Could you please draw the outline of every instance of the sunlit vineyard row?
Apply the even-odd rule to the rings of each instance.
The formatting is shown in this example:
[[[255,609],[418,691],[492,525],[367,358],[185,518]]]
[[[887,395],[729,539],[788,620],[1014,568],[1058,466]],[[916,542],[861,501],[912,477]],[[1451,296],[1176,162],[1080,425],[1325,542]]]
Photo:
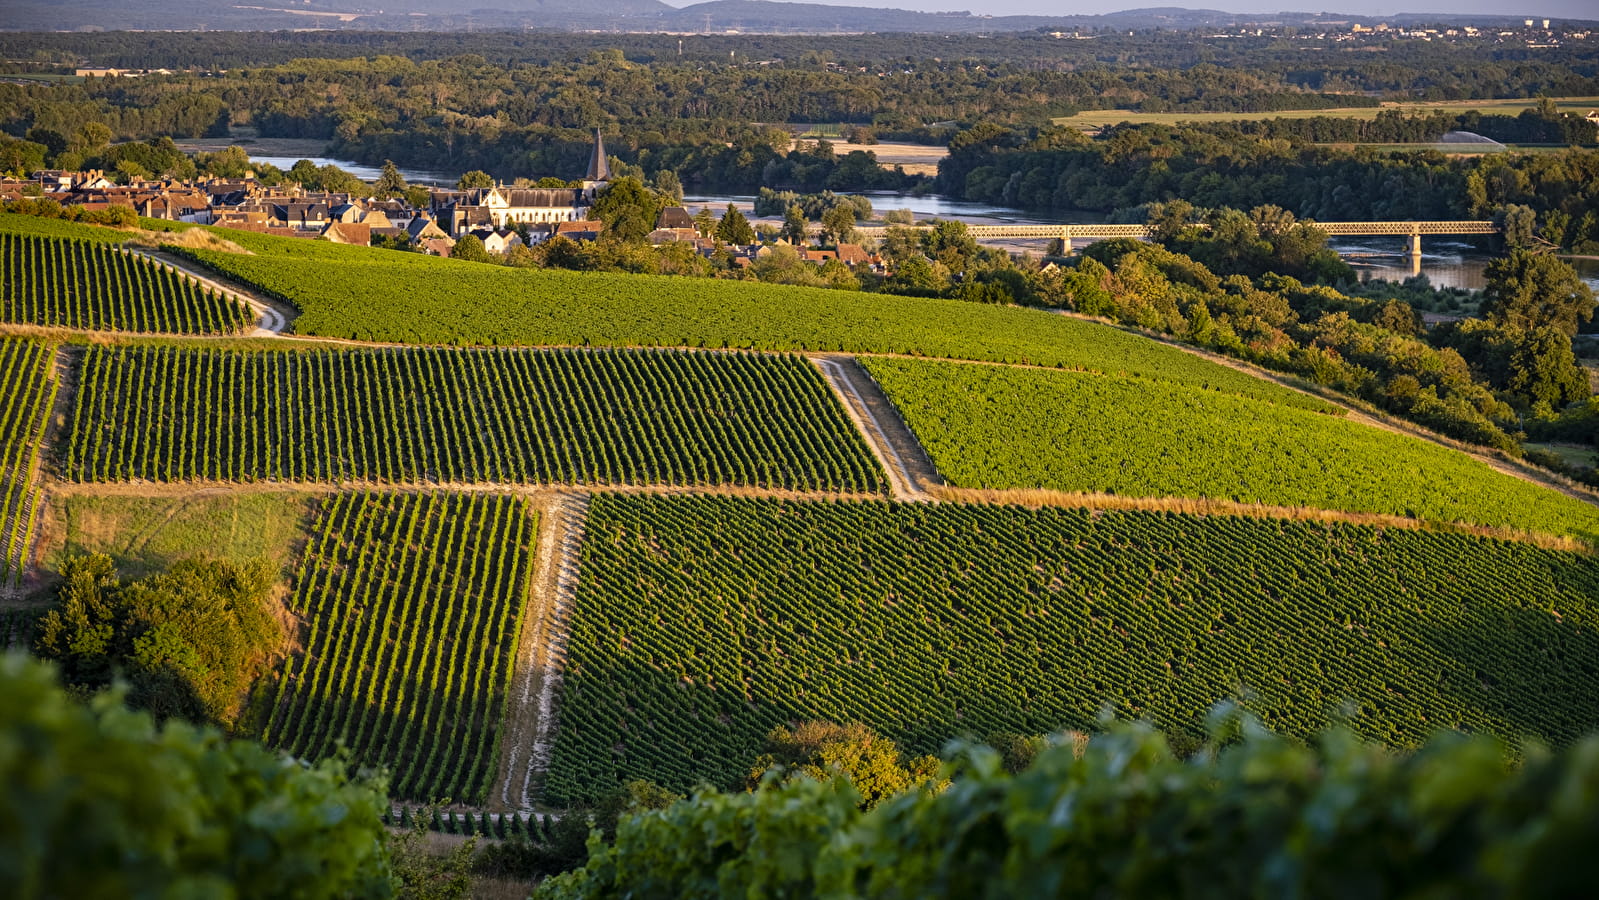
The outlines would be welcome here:
[[[213,291],[172,268],[102,242],[18,235],[0,231],[0,321],[72,329],[194,334],[221,334],[238,332],[252,323],[252,313],[246,306]]]
[[[1238,397],[1133,379],[1009,367],[867,357],[861,361],[893,401],[948,483],[975,488],[1037,488],[1143,497],[1203,497],[1251,503],[1397,515],[1443,522],[1462,522],[1593,538],[1599,537],[1599,508],[1498,471],[1469,454],[1407,435],[1337,418]]]
[[[588,520],[547,792],[555,802],[592,800],[627,779],[644,778],[683,792],[702,780],[727,787],[740,781],[774,724],[808,718],[865,722],[914,753],[935,752],[951,737],[1093,728],[1108,704],[1123,717],[1147,717],[1185,746],[1201,737],[1206,710],[1220,698],[1239,697],[1276,732],[1309,737],[1346,710],[1356,732],[1395,747],[1414,747],[1436,730],[1454,728],[1563,744],[1599,726],[1599,559],[1459,534],[1250,518],[1065,509],[602,494],[595,497]]]
[[[318,760],[346,747],[356,763],[389,767],[392,796],[427,800],[446,797],[480,803],[492,777],[500,747],[503,714],[530,571],[535,521],[522,501],[500,496],[435,493],[346,493],[326,499],[314,523],[311,540],[294,576],[290,608],[303,623],[297,652],[282,664],[262,740],[299,756]]]
[[[14,585],[24,572],[33,537],[40,498],[37,481],[41,443],[58,387],[54,371],[55,346],[31,340],[0,339],[0,586]]]
[[[1132,374],[1212,388],[1327,412],[1337,409],[1319,400],[1115,328],[1039,311],[956,301],[719,280],[502,268],[375,249],[222,231],[230,239],[254,252],[249,255],[208,250],[174,250],[303,311],[292,327],[298,333],[392,342],[471,345],[679,346],[768,350],[866,352],[983,360]]]
[[[65,467],[66,476],[83,481],[204,479],[234,481],[265,479],[316,481],[721,484],[859,492],[880,492],[884,475],[815,367],[795,356],[677,351],[372,349],[261,351],[161,346],[90,347],[84,360]]]

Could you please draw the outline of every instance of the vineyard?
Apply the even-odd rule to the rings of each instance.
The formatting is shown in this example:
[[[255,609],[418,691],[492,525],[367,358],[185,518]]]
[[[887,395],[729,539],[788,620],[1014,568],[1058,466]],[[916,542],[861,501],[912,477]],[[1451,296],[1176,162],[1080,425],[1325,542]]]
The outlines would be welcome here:
[[[913,753],[935,752],[951,736],[1093,728],[1107,703],[1123,716],[1149,718],[1185,747],[1202,736],[1205,711],[1220,698],[1239,697],[1278,733],[1302,737],[1316,733],[1349,702],[1355,731],[1394,747],[1415,747],[1438,729],[1454,728],[1563,745],[1599,726],[1599,559],[1459,534],[1265,519],[1063,509],[599,494],[593,499],[571,626],[557,740],[545,787],[551,802],[592,800],[625,779],[645,778],[680,792],[703,780],[730,787],[745,774],[772,725],[802,717],[865,722]]]
[[[481,801],[494,770],[524,597],[530,577],[533,517],[521,501],[501,496],[430,493],[345,493],[326,499],[315,523],[313,537],[294,577],[291,609],[302,622],[301,651],[283,664],[262,741],[304,758],[323,759],[344,745],[358,763],[387,766],[392,797]]]
[[[303,311],[293,324],[295,332],[362,340],[440,344],[651,346],[888,353],[1020,363],[1142,375],[1331,412],[1335,406],[1118,329],[1039,311],[966,302],[740,282],[653,276],[512,269],[389,251],[227,231],[228,237],[255,252],[251,255],[199,250],[173,250]]]
[[[16,586],[24,571],[33,537],[40,497],[36,482],[40,447],[59,384],[54,373],[55,346],[30,340],[0,339],[0,587]]]
[[[90,347],[82,370],[65,469],[67,477],[83,481],[203,479],[233,481],[264,479],[311,481],[718,484],[877,493],[885,478],[818,371],[799,357],[678,351],[499,350],[412,349],[251,351],[162,346]]]
[[[222,296],[169,267],[101,242],[14,234],[0,231],[0,322],[78,329],[197,334],[236,333],[251,324],[252,314],[246,306]]]
[[[953,485],[978,488],[1038,488],[1144,497],[1203,497],[1253,503],[1399,515],[1445,522],[1463,522],[1594,538],[1599,537],[1599,512],[1594,506],[1497,471],[1470,455],[1416,438],[1341,419],[1237,397],[1141,380],[1041,370],[914,360],[869,358],[861,360],[899,409],[945,479]]]

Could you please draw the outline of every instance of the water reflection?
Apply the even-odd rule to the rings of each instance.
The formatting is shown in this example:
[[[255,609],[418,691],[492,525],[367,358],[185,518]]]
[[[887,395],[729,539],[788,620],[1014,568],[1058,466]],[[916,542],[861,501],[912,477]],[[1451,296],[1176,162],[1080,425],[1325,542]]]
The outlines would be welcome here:
[[[365,181],[374,181],[381,176],[381,167],[374,167],[346,160],[340,160],[322,157],[290,157],[266,156],[251,154],[252,160],[269,164],[286,171],[301,159],[307,159],[318,167],[331,164]],[[400,167],[399,172],[408,183],[426,186],[454,186],[459,177],[438,172]]]

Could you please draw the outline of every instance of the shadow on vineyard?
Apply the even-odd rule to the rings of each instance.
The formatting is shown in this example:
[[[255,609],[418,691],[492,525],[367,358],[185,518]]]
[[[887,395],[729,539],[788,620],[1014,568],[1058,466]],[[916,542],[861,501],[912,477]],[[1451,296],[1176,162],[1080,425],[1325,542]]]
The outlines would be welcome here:
[[[1094,728],[1107,705],[1121,718],[1147,718],[1186,749],[1202,738],[1206,710],[1219,699],[1236,697],[1276,733],[1305,740],[1351,709],[1350,726],[1363,736],[1406,749],[1447,728],[1563,745],[1598,726],[1599,566],[1591,556],[1457,534],[1272,519],[1070,509],[613,495],[594,497],[570,631],[560,724],[546,787],[553,802],[585,802],[627,779],[644,778],[676,791],[737,780],[773,724],[810,718],[867,724],[912,754],[936,752],[952,737]]]
[[[1508,723],[1511,735],[1538,735],[1557,748],[1599,728],[1599,630],[1591,625],[1573,627],[1562,623],[1559,609],[1524,607],[1502,610],[1492,623],[1421,628],[1417,638],[1430,644],[1439,656],[1455,664],[1439,671],[1439,693]],[[1452,723],[1439,722],[1437,728],[1449,727]]]

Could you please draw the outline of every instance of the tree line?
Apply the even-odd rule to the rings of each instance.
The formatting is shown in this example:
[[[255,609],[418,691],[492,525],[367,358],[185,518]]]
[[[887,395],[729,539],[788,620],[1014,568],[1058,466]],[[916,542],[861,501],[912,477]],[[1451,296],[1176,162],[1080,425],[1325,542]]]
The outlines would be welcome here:
[[[1509,206],[1527,206],[1537,218],[1527,230],[1552,244],[1583,252],[1599,251],[1599,150],[1573,148],[1554,153],[1449,155],[1436,151],[1385,151],[1370,147],[1327,145],[1263,133],[1276,125],[1122,125],[1094,138],[1062,128],[1016,129],[985,122],[953,136],[948,157],[941,162],[936,187],[942,193],[965,200],[1035,209],[1079,209],[1101,211],[1137,220],[1143,204],[1181,199],[1199,206],[1247,208],[1275,204],[1299,216],[1326,221],[1489,218]],[[1311,133],[1324,119],[1282,127]],[[1528,118],[1548,124],[1564,121],[1539,115]]]

